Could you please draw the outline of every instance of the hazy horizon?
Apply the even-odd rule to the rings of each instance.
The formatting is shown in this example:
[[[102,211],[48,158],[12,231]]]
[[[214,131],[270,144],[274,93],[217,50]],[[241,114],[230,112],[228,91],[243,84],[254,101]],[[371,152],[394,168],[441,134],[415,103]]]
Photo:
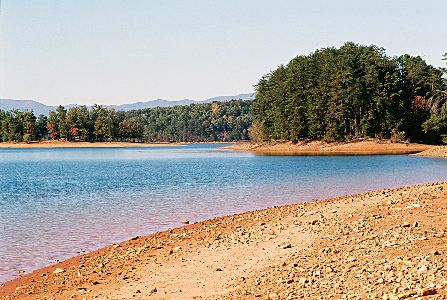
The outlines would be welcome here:
[[[113,0],[45,1],[3,0],[0,7],[1,17],[1,44],[0,99],[33,100],[50,106],[71,104],[90,105],[94,103],[116,105],[161,99],[172,101],[187,99],[202,101],[214,97],[254,92],[254,86],[262,76],[298,55],[308,55],[318,49],[329,47],[339,47],[349,41],[365,45],[375,45],[385,48],[387,56],[396,56],[408,53],[413,56],[420,56],[435,67],[444,67],[443,54],[447,52],[447,32],[444,28],[444,13],[447,9],[447,2],[433,1],[330,1],[320,0],[311,2],[285,1],[266,2],[228,1],[222,3],[210,1],[177,1],[163,2],[138,0],[129,2]]]
[[[217,98],[230,97],[234,97],[242,95],[247,95],[254,94],[254,92],[252,93],[240,93],[236,95],[220,95],[201,100],[184,98],[185,99],[179,99],[171,100],[158,98],[156,99],[152,99],[137,101],[133,101],[129,100],[128,102],[118,103],[120,104],[98,103],[86,104],[84,105],[91,106],[95,104],[102,105],[109,105],[113,106],[116,105],[116,106],[129,104],[140,103],[150,102],[157,101],[166,101],[173,102],[190,101],[203,102],[212,99]],[[4,98],[0,98],[0,100],[7,100],[28,101],[33,101],[49,106],[70,105],[83,105],[85,104],[74,103],[60,104],[50,105],[46,104],[43,102],[37,101],[33,99],[22,99]],[[236,99],[238,98],[233,98]]]

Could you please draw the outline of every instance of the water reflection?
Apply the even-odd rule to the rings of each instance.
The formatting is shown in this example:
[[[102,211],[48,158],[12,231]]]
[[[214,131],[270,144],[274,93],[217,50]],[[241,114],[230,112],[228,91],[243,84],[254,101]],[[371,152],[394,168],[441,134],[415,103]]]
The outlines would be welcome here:
[[[158,231],[180,226],[182,220],[198,221],[218,216],[273,206],[300,202],[393,187],[445,180],[447,175],[446,160],[441,158],[398,156],[258,156],[248,153],[213,149],[214,145],[189,145],[184,147],[81,149],[0,149],[0,233],[0,282],[13,278],[22,268],[28,271],[68,258],[84,251],[91,251],[136,235],[145,235]]]

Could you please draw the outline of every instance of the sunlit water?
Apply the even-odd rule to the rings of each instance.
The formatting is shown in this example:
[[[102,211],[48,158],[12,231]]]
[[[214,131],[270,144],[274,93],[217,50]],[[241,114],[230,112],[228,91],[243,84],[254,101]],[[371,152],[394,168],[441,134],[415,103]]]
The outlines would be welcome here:
[[[182,147],[133,148],[45,149],[0,149],[0,283],[16,277],[19,270],[31,271],[67,258],[125,240],[134,235],[146,235],[159,231],[180,226],[182,220],[198,221],[220,216],[277,205],[281,205],[387,188],[447,180],[447,159],[401,156],[257,156],[247,153],[212,149],[213,145],[195,145]]]

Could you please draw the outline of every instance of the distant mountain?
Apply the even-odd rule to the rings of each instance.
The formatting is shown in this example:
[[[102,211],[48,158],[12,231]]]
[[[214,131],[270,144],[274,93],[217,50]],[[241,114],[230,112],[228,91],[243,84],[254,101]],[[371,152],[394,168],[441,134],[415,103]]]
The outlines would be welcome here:
[[[203,103],[208,103],[216,101],[228,101],[234,99],[249,100],[254,99],[254,94],[240,94],[235,96],[221,96],[215,97],[202,101],[191,100],[187,99],[176,101],[172,101],[160,99],[143,102],[138,102],[130,104],[114,105],[103,105],[103,106],[117,110],[129,111],[130,110],[135,110],[158,107],[171,107],[177,105],[188,105],[194,103],[198,104]],[[15,109],[22,111],[26,110],[33,111],[37,117],[41,114],[48,115],[50,110],[55,110],[57,106],[50,106],[31,100],[0,99],[0,110],[9,111]],[[63,106],[67,109],[80,106],[77,103]]]
[[[157,107],[171,107],[177,105],[188,105],[194,103],[198,104],[203,103],[208,103],[216,101],[220,101],[221,102],[236,99],[246,100],[250,100],[254,98],[253,94],[241,94],[234,96],[220,96],[208,99],[203,101],[199,101],[187,99],[176,101],[171,101],[160,99],[144,102],[139,102],[130,104],[116,105],[104,105],[110,108],[114,108],[116,110],[121,110],[125,111],[134,110]]]
[[[41,114],[48,115],[49,111],[55,109],[55,107],[45,105],[41,103],[31,100],[22,100],[4,99],[0,99],[0,109],[5,110],[3,111],[8,111],[17,109],[21,111],[28,110],[30,111],[33,110],[35,115],[38,116]]]

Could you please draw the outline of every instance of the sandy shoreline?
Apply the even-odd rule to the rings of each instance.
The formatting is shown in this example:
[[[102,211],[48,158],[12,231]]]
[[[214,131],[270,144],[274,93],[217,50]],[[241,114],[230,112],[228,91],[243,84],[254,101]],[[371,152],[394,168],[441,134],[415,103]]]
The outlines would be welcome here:
[[[276,155],[363,155],[386,154],[412,154],[424,151],[430,156],[447,156],[447,150],[441,146],[435,146],[431,145],[410,143],[406,144],[402,143],[392,143],[386,140],[357,140],[357,141],[338,143],[311,142],[294,144],[290,142],[282,143],[241,143],[230,146],[220,147],[218,148],[239,151],[249,151],[257,154]],[[41,142],[23,143],[12,143],[8,142],[0,143],[0,148],[97,148],[120,147],[152,147],[175,146],[182,146],[182,144],[176,143],[141,143],[119,142],[97,142],[93,143],[87,142],[42,141]],[[226,143],[211,143],[214,144],[228,144]]]
[[[0,285],[0,299],[147,299],[402,299],[419,296],[430,299],[447,299],[447,182],[443,182],[367,193],[299,204],[270,208],[212,219],[144,237],[137,237],[36,271]],[[336,144],[310,143],[303,145],[284,144],[262,145],[245,144],[225,148],[234,150],[253,151],[263,154],[381,154],[422,152],[415,155],[447,156],[446,147],[412,144],[397,144],[363,141],[354,143]]]
[[[412,154],[410,155],[417,156],[423,156],[442,157],[447,157],[447,146],[443,145],[444,146],[437,146],[430,149],[428,149],[424,151]]]
[[[302,142],[295,144],[290,142],[282,143],[270,142],[272,143],[247,143],[224,147],[222,148],[239,151],[249,151],[256,154],[275,155],[368,155],[391,154],[411,154],[431,149],[436,146],[431,145],[411,143],[393,143],[387,140],[355,140],[357,141],[333,143],[327,143],[316,141],[306,143]]]
[[[101,148],[124,147],[151,147],[174,146],[181,146],[180,144],[172,143],[141,143],[119,142],[97,142],[93,143],[87,142],[76,142],[54,141],[40,141],[42,142],[22,143],[14,143],[6,142],[0,143],[0,148]]]
[[[281,207],[276,207],[213,219],[144,237],[135,238],[37,271],[1,285],[0,299],[114,299],[352,299],[402,299],[420,295],[432,299],[447,299],[447,236],[447,182],[366,193]]]

